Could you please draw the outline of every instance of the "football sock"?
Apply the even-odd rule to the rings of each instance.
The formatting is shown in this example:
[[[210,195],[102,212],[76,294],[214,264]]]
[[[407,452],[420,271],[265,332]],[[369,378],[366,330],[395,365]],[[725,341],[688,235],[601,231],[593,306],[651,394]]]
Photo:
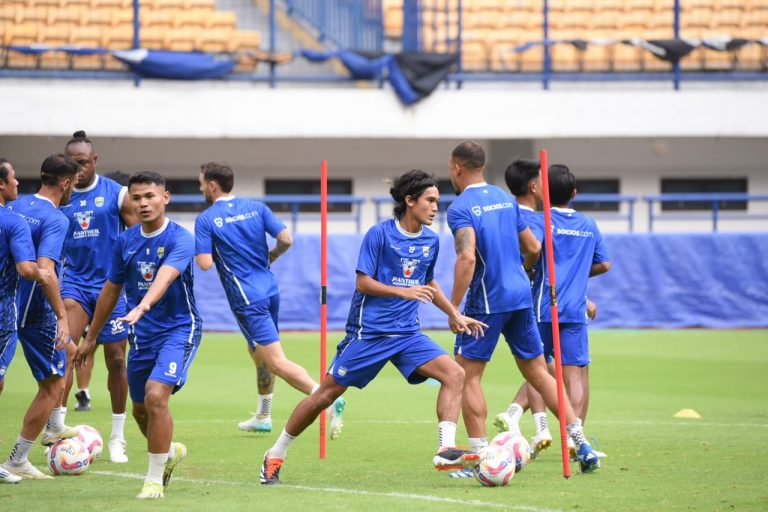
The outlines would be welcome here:
[[[319,384],[315,383],[312,388],[309,394],[311,394],[315,393],[320,386]]]
[[[148,453],[149,465],[147,474],[145,479],[145,483],[162,483],[163,474],[168,458],[168,453],[162,453],[156,454],[152,453]]]
[[[297,437],[289,434],[283,429],[278,439],[273,447],[269,450],[269,454],[271,458],[285,459],[287,454],[288,449],[290,445]]]
[[[456,423],[447,421],[440,421],[438,424],[438,451],[447,447],[455,447],[456,443],[455,439],[456,435]]]
[[[544,412],[539,413],[533,413],[533,422],[535,427],[535,431],[537,434],[545,430],[548,430],[548,425],[547,414],[548,413]]]
[[[21,464],[28,460],[28,455],[31,450],[34,440],[28,440],[19,435],[17,439],[16,443],[9,457],[9,461],[14,464]]]
[[[112,430],[111,434],[110,439],[124,439],[124,428],[126,420],[126,413],[118,414],[113,413],[112,418]]]
[[[583,444],[588,444],[583,432],[581,425],[576,421],[567,426],[567,431],[569,435],[573,440],[577,447],[577,448]]]
[[[46,430],[52,432],[60,432],[63,428],[63,421],[61,412],[62,408],[61,407],[57,407],[52,409],[46,424]]]
[[[259,395],[257,412],[257,416],[261,418],[269,418],[271,415],[271,407],[273,395],[272,393],[264,395]]]
[[[173,442],[171,442],[167,456],[168,459],[172,459],[175,458],[176,452],[176,444]]]
[[[488,442],[487,437],[475,438],[468,438],[469,445],[471,450],[477,451],[487,446],[488,446]]]
[[[61,406],[60,408],[61,428],[63,428],[66,423],[65,421],[67,413],[67,407],[65,406]]]
[[[513,402],[509,406],[507,410],[508,415],[514,424],[514,425],[518,425],[524,411],[523,407],[518,404]]]

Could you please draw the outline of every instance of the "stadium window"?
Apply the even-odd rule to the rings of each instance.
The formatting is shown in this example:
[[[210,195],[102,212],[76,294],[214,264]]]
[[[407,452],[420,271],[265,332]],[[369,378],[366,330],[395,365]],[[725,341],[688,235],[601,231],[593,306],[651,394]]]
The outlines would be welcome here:
[[[273,179],[265,179],[265,195],[320,195],[320,181],[315,179],[295,179],[291,180]],[[328,195],[352,195],[352,179],[330,179],[328,183]],[[328,203],[328,213],[352,213],[352,203]],[[292,212],[292,202],[281,202],[267,201],[268,206],[275,212]],[[304,203],[299,205],[299,212],[319,213],[321,207],[319,203]]]
[[[661,178],[661,193],[747,193],[748,188],[747,178]],[[712,201],[663,201],[661,205],[664,211],[712,210]],[[747,207],[747,201],[718,201],[718,207],[722,210],[740,210],[745,211]]]
[[[171,200],[167,207],[167,212],[201,212],[207,208],[207,205],[200,190],[200,185],[198,179],[180,179],[166,178],[166,189],[171,192]],[[186,202],[174,201],[173,195],[193,195],[198,196],[199,201],[191,202]]]
[[[619,194],[620,183],[618,179],[581,179],[577,178],[576,186],[578,195],[585,194]],[[582,211],[595,211],[618,212],[620,208],[620,204],[616,202],[587,201],[589,202],[579,202],[575,203],[575,209]]]
[[[438,190],[441,197],[448,196],[455,196],[456,193],[452,183],[451,183],[450,179],[439,179],[438,182]],[[438,205],[439,211],[443,212],[447,211],[447,209],[450,203],[446,201],[440,201]]]

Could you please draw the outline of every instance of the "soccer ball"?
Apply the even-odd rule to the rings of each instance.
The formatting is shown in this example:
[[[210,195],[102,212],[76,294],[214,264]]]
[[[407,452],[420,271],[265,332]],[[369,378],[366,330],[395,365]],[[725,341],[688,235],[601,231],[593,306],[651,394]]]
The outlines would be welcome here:
[[[530,446],[525,437],[520,434],[509,432],[502,432],[493,438],[491,445],[501,446],[508,451],[515,462],[515,472],[519,472],[527,465],[530,460]]]
[[[103,448],[103,439],[96,429],[87,425],[79,425],[75,427],[81,432],[75,439],[79,440],[87,449],[90,455],[90,461],[97,459],[101,456]]]
[[[54,475],[78,475],[83,473],[88,467],[90,463],[90,454],[87,448],[76,438],[60,440],[51,447],[48,453],[48,464],[50,469]]]
[[[473,468],[473,473],[475,477],[483,486],[489,487],[506,486],[515,474],[515,463],[508,451],[502,447],[497,445],[490,445],[479,450],[480,462],[477,466]]]

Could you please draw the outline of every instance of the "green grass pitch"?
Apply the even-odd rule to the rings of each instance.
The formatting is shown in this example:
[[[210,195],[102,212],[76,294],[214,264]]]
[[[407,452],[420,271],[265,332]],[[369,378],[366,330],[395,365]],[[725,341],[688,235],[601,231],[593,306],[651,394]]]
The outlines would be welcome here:
[[[255,372],[240,335],[206,334],[186,387],[170,401],[175,421],[175,439],[188,445],[189,457],[179,466],[162,504],[135,501],[147,466],[146,444],[130,417],[126,427],[130,463],[111,464],[106,453],[83,476],[0,486],[0,509],[4,512],[38,510],[118,511],[155,509],[220,511],[239,510],[307,510],[390,511],[503,510],[541,511],[556,510],[768,510],[768,331],[605,331],[592,332],[591,403],[585,430],[608,455],[599,473],[582,476],[574,463],[570,480],[563,479],[558,447],[552,447],[503,488],[483,488],[473,479],[450,479],[430,466],[436,446],[435,385],[409,386],[390,365],[366,390],[349,389],[343,437],[329,443],[327,460],[318,460],[318,429],[316,423],[292,446],[281,474],[284,486],[264,487],[257,484],[260,461],[302,395],[279,380],[273,410],[274,431],[270,434],[241,433],[236,425],[256,407]],[[19,349],[7,376],[5,392],[0,398],[0,457],[6,458],[19,431],[22,416],[36,389]],[[484,377],[489,409],[489,434],[493,435],[492,415],[504,409],[522,380],[506,347],[500,346]],[[112,427],[100,350],[91,390],[95,406],[90,413],[68,412],[67,424],[91,424],[107,437]],[[319,374],[318,337],[317,333],[285,333],[283,342],[287,356],[306,366],[314,377]],[[683,407],[698,410],[702,419],[676,419],[672,416]],[[448,349],[452,344],[451,334],[439,331],[431,334]],[[42,467],[44,450],[39,445],[32,451],[32,462]],[[332,332],[329,338],[329,361],[340,335]],[[529,414],[520,423],[528,435],[533,431]],[[460,424],[457,439],[467,440]]]

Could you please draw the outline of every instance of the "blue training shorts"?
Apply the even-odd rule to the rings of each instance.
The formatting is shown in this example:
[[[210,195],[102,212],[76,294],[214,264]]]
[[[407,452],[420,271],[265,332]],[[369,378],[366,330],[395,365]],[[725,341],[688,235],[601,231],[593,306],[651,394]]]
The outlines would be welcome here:
[[[233,313],[241,331],[249,344],[249,348],[253,350],[259,345],[267,345],[279,341],[278,315],[279,307],[279,293],[275,295],[253,303],[235,311]]]
[[[460,355],[470,360],[490,361],[498,341],[500,334],[503,334],[510,349],[515,356],[525,360],[534,359],[543,353],[542,343],[536,323],[532,307],[509,312],[488,314],[474,314],[468,315],[487,324],[489,327],[485,329],[485,336],[476,339],[471,335],[463,333],[457,335],[454,348],[454,355]]]
[[[588,342],[588,328],[587,324],[577,323],[559,323],[559,327],[561,354],[561,361],[563,365],[580,366],[585,366],[590,364],[590,360]],[[551,322],[540,322],[538,326],[544,346],[544,351],[547,362],[554,362],[554,351]]]
[[[389,360],[410,384],[419,384],[428,378],[416,372],[419,367],[442,355],[449,354],[433,340],[421,332],[396,336],[383,336],[361,339],[348,335],[338,345],[336,355],[328,371],[337,383],[346,387],[353,386],[361,389],[374,379]]]
[[[57,335],[55,324],[53,328],[24,327],[18,330],[18,337],[21,342],[22,348],[34,378],[40,382],[52,376],[65,376],[67,361],[65,349],[56,350],[54,339]]]
[[[16,330],[0,330],[0,382],[4,379],[7,370],[15,354],[18,336]]]
[[[131,346],[127,362],[127,375],[130,397],[133,402],[144,403],[146,384],[148,380],[156,381],[173,387],[173,394],[181,389],[186,382],[188,370],[193,361],[199,347],[201,336],[200,329],[195,329],[193,333],[191,327],[186,329],[176,329],[156,335],[150,340],[141,340],[137,349],[135,334],[129,334]]]
[[[121,341],[127,339],[127,329],[118,318],[124,317],[127,313],[127,305],[125,296],[122,292],[111,315],[108,319],[97,338],[97,343],[111,343]],[[61,292],[62,299],[72,299],[79,303],[90,319],[92,319],[100,292],[100,290],[86,290],[81,287],[73,285],[68,285],[64,282]]]

